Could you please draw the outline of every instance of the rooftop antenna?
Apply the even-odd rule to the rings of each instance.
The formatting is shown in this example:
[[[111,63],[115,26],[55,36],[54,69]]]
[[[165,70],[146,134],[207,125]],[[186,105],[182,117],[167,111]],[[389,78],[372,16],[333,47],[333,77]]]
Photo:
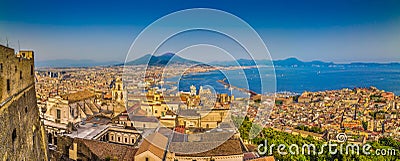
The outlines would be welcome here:
[[[18,39],[18,53],[20,50],[20,43]]]
[[[6,46],[9,47],[9,43],[7,35],[6,38]]]

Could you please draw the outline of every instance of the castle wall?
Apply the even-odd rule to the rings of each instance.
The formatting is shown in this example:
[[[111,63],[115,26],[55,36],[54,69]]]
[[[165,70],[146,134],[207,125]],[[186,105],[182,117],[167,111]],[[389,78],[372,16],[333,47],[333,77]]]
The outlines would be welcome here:
[[[0,45],[0,98],[1,102],[13,95],[19,92],[30,85],[34,84],[34,58],[28,59],[20,57],[18,58],[15,53],[14,49],[6,47]]]
[[[16,57],[14,50],[0,45],[0,125],[0,137],[1,141],[0,152],[0,160],[7,160],[11,161],[18,160],[48,160],[45,156],[46,149],[46,145],[44,141],[43,131],[40,124],[39,115],[39,111],[37,106],[36,95],[34,84],[34,75],[33,68],[34,60],[20,57],[21,58]]]

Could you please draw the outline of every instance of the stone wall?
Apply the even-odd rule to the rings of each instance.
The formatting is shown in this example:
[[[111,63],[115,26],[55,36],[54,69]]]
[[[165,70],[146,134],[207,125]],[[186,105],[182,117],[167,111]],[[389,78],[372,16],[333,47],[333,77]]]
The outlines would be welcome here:
[[[0,45],[0,101],[2,102],[14,94],[19,92],[29,86],[34,84],[34,58],[29,59],[16,56],[14,49],[13,49]]]
[[[33,65],[33,59],[20,58],[16,57],[14,50],[0,45],[0,125],[0,137],[1,141],[0,152],[0,159],[12,161],[17,160],[21,161],[40,160],[47,160],[46,153],[46,146],[39,118],[39,111],[37,106],[36,95],[34,84]]]

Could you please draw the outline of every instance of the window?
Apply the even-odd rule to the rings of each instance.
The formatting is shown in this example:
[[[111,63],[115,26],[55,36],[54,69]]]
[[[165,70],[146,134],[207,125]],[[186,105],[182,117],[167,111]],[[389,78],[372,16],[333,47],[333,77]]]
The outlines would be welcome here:
[[[22,81],[23,76],[22,78],[22,71],[20,71],[20,78]]]
[[[125,139],[125,143],[129,142],[128,141],[126,137]]]
[[[114,136],[111,136],[111,140],[114,141]]]
[[[145,161],[149,161],[149,158],[147,157],[146,156]]]
[[[57,119],[60,119],[61,117],[61,110],[57,109]]]
[[[14,142],[15,141],[17,136],[16,131],[16,129],[13,129],[12,136],[12,141]]]
[[[17,66],[15,66],[15,72],[17,72]]]
[[[32,64],[30,70],[31,68],[30,72],[31,70],[31,75],[35,74],[34,73],[34,69]]]
[[[54,145],[57,145],[57,137],[54,137]]]
[[[132,144],[136,143],[135,142],[135,139],[132,139]]]
[[[3,72],[3,65],[4,64],[0,63],[0,72]]]
[[[48,138],[48,143],[52,144],[53,143],[52,140],[52,134],[50,133],[47,134]]]
[[[25,108],[25,112],[28,113],[28,107],[26,106]]]
[[[118,137],[118,142],[120,142],[120,137]]]
[[[7,79],[7,91],[9,92],[11,90],[10,83],[10,79]]]
[[[155,114],[159,113],[157,112],[159,111],[155,110]]]

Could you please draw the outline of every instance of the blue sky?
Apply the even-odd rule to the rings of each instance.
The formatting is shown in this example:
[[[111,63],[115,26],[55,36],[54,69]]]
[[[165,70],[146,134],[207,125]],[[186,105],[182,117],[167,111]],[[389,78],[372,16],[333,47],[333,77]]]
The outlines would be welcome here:
[[[281,59],[289,57],[296,57],[303,60],[319,60],[339,62],[362,61],[376,61],[381,62],[400,61],[400,2],[396,1],[314,1],[256,1],[198,0],[182,1],[178,0],[158,1],[71,1],[35,1],[3,0],[0,9],[0,43],[5,45],[7,36],[11,47],[18,48],[18,40],[22,49],[35,49],[37,61],[57,59],[90,59],[98,61],[120,61],[124,60],[131,44],[140,31],[157,19],[170,13],[184,9],[201,7],[218,9],[234,14],[249,23],[261,36],[268,48],[273,59]],[[211,57],[206,53],[205,57]]]

